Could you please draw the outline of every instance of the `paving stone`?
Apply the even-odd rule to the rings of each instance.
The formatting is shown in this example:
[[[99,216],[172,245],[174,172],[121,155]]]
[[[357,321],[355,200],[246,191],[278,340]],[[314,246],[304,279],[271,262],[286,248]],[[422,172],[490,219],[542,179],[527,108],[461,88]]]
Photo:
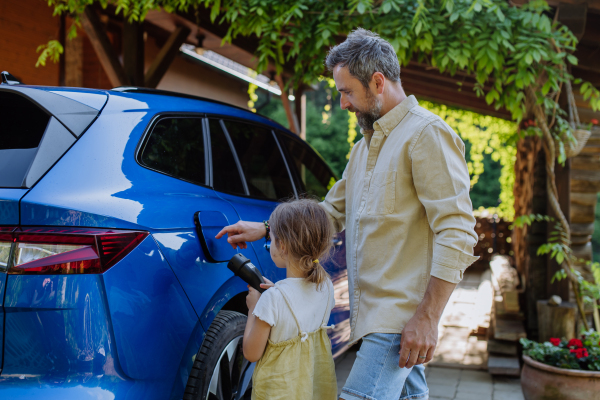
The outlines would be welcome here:
[[[493,383],[492,378],[488,372],[482,371],[477,371],[463,370],[460,379],[461,383],[466,382],[480,382]]]
[[[502,391],[494,391],[492,399],[495,400],[525,400],[523,395],[522,392]]]
[[[457,369],[444,368],[440,368],[430,367],[431,369],[427,378],[428,385],[438,384],[447,385],[452,385],[456,386],[460,380],[461,370]]]
[[[455,397],[456,400],[492,400],[492,392],[490,389],[490,391],[486,393],[478,392],[468,392],[462,391],[459,389],[456,394]]]
[[[518,392],[520,393],[522,391],[519,379],[514,379],[510,381],[499,381],[495,379],[494,380],[494,391],[511,392]]]
[[[476,393],[487,394],[491,395],[494,390],[493,384],[490,382],[485,382],[465,381],[461,379],[457,387],[458,392]]]
[[[433,384],[429,386],[430,396],[433,397],[435,396],[444,398],[453,399],[456,393],[456,384],[452,385],[446,384]]]

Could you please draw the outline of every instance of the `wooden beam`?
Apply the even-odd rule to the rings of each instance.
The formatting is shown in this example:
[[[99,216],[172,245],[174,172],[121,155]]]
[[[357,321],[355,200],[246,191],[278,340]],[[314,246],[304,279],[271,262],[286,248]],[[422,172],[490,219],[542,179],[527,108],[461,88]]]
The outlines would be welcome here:
[[[278,84],[282,92],[281,96],[281,100],[288,120],[289,129],[294,133],[298,135],[300,134],[300,130],[296,119],[294,114],[286,91],[285,90],[285,86],[281,75],[279,74],[275,76],[275,80]]]
[[[190,32],[189,28],[182,26],[178,26],[171,34],[151,65],[145,75],[145,86],[151,88],[155,88],[158,84],[175,58],[179,51],[180,46],[183,44]]]
[[[558,5],[558,20],[570,29],[570,31],[576,36],[578,40],[583,37],[585,30],[587,15],[587,5],[585,2],[578,4],[569,3],[562,1]]]
[[[144,33],[142,24],[136,21],[129,22],[126,19],[123,24],[123,65],[125,73],[130,83],[135,86],[145,86],[144,69]]]
[[[101,23],[96,13],[88,6],[82,16],[82,25],[110,81],[113,86],[125,86],[130,84],[108,37],[102,28]]]

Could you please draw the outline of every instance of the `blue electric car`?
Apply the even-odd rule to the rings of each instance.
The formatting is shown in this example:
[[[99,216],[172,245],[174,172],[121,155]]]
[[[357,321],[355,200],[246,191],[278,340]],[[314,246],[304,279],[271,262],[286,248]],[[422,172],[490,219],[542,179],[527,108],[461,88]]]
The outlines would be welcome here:
[[[0,95],[0,399],[250,399],[253,365],[243,358],[241,343],[247,312],[245,302],[246,284],[226,268],[228,258],[235,254],[225,240],[216,241],[213,236],[224,226],[240,220],[259,221],[267,219],[278,201],[308,193],[322,198],[335,178],[328,166],[308,145],[276,123],[248,111],[206,99],[160,91],[135,88],[119,88],[108,91],[12,84],[5,76]],[[339,235],[327,267],[336,288],[336,305],[329,323],[337,325],[331,334],[334,356],[342,354],[348,344],[349,317],[344,238]],[[276,269],[262,240],[242,251],[270,280],[284,279],[284,271]]]

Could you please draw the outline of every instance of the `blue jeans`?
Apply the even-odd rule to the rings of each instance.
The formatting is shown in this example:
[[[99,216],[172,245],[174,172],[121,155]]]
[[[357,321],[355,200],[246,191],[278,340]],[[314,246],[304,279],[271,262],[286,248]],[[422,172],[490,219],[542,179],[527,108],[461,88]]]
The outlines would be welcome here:
[[[399,368],[400,334],[373,333],[363,337],[362,344],[345,385],[339,398],[347,400],[406,400],[427,399],[429,392],[425,378],[424,365],[417,365],[412,368]]]

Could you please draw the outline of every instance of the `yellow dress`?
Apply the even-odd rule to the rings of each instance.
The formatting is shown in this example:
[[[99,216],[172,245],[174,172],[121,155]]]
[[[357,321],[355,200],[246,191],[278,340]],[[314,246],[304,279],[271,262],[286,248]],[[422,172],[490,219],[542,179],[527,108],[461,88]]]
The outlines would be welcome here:
[[[299,335],[291,339],[274,344],[270,339],[263,355],[256,365],[253,376],[252,400],[337,400],[337,384],[330,340],[327,334],[328,325],[325,319],[329,310],[330,296],[320,328],[315,331],[307,333],[302,330],[296,317],[284,292],[280,291],[298,327]]]

